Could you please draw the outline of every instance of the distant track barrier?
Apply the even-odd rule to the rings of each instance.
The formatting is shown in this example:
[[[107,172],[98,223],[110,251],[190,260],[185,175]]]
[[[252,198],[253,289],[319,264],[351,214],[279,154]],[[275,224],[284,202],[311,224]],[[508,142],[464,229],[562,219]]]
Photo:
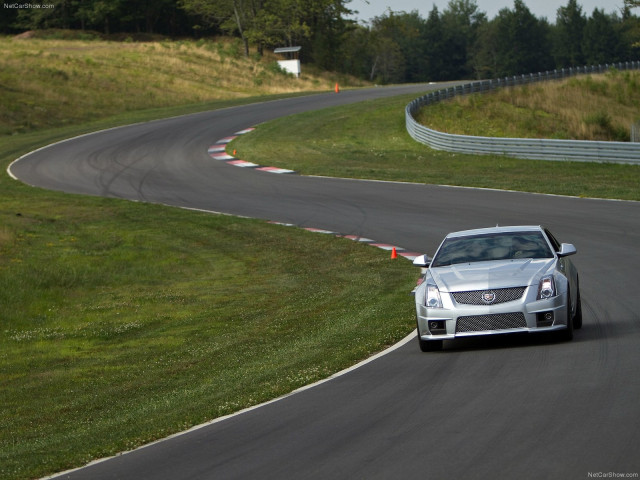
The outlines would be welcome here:
[[[528,159],[564,161],[623,163],[640,165],[640,143],[599,141],[543,139],[487,137],[459,135],[440,132],[426,127],[415,120],[414,116],[422,107],[461,95],[492,92],[499,88],[531,84],[545,81],[560,80],[578,75],[607,72],[611,69],[624,70],[640,70],[640,61],[571,68],[490,80],[479,81],[435,91],[414,100],[405,107],[406,128],[411,137],[415,140],[437,150],[468,154],[502,155]]]

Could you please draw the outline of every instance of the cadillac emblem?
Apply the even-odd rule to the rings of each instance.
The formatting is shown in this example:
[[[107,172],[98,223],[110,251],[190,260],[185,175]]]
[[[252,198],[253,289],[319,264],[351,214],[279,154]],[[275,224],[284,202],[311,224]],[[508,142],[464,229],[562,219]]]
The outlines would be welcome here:
[[[491,304],[495,301],[496,297],[496,296],[495,292],[489,291],[482,293],[481,298],[484,304]]]

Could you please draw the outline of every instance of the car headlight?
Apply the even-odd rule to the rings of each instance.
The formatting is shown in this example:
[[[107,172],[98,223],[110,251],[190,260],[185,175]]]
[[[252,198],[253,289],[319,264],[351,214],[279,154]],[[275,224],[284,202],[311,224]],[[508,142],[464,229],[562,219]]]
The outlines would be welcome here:
[[[440,294],[439,290],[435,284],[428,283],[426,288],[425,299],[426,307],[431,308],[442,308],[442,303]]]
[[[539,284],[537,300],[552,298],[556,295],[556,290],[554,278],[552,275],[542,277]]]

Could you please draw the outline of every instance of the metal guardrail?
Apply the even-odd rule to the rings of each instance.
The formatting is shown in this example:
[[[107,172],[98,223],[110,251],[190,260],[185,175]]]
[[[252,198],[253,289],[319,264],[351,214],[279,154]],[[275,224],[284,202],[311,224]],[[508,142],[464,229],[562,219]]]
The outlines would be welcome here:
[[[624,142],[514,138],[466,136],[444,133],[426,127],[415,121],[414,116],[421,107],[461,95],[489,92],[503,87],[529,84],[543,81],[558,80],[582,74],[603,73],[613,68],[620,70],[631,70],[640,69],[640,62],[625,62],[623,63],[564,69],[547,72],[474,82],[432,92],[417,99],[408,104],[405,110],[406,128],[411,137],[415,140],[437,150],[443,150],[456,153],[505,155],[520,158],[544,160],[623,163],[640,165],[640,144]]]

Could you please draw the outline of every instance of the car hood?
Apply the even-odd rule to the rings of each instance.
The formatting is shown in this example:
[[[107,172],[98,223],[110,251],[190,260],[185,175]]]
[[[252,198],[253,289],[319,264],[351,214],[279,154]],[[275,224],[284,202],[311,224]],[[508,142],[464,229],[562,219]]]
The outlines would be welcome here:
[[[440,290],[449,292],[481,290],[522,286],[537,285],[541,278],[549,269],[556,259],[523,259],[519,260],[506,260],[459,264],[443,267],[431,268],[429,272]]]

